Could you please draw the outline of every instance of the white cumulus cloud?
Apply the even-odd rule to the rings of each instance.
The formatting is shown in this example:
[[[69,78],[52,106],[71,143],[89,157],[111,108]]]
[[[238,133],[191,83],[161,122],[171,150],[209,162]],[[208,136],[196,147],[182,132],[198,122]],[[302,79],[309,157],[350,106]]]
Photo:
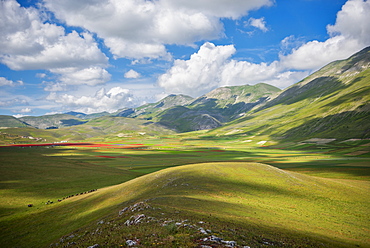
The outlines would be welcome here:
[[[140,73],[136,72],[137,71],[130,69],[132,70],[127,71],[124,75],[125,78],[135,79],[141,77]]]
[[[228,85],[255,84],[261,82],[284,88],[308,76],[310,72],[319,68],[334,60],[344,59],[363,48],[370,45],[370,1],[358,0],[348,0],[337,14],[336,24],[327,26],[327,28],[330,38],[322,42],[315,40],[304,43],[302,40],[296,40],[292,35],[281,41],[282,49],[280,59],[270,63],[261,63],[257,64],[246,61],[240,61],[232,59],[232,55],[237,52],[233,46],[216,46],[210,43],[206,43],[200,48],[198,52],[192,55],[189,60],[176,60],[173,66],[164,74],[159,77],[158,84],[163,87],[166,93],[184,93],[194,96],[198,96],[207,92],[217,87]],[[267,29],[263,18],[259,19],[250,18],[246,25],[253,26],[267,32]],[[294,48],[296,44],[298,47]]]
[[[330,38],[322,42],[316,40],[308,42],[295,49],[289,54],[285,56],[281,55],[280,57],[283,67],[301,70],[313,70],[318,69],[328,63],[335,60],[344,59],[363,48],[370,45],[370,1],[356,0],[348,0],[337,14],[336,24],[332,25],[328,25],[327,28]]]
[[[82,83],[88,85],[92,86],[105,83],[106,82],[110,80],[111,75],[104,69],[100,67],[96,66],[81,69],[74,67],[69,67],[49,70],[52,72],[56,74],[60,74],[59,81],[64,84],[69,85],[78,85]]]
[[[124,57],[135,59],[141,59],[145,58],[156,59],[161,58],[167,60],[170,56],[166,49],[165,44],[190,45],[197,41],[217,38],[223,35],[223,26],[219,18],[229,18],[236,19],[248,13],[248,11],[273,4],[273,0],[200,0],[196,1],[174,0],[159,0],[155,1],[139,0],[102,0],[98,1],[94,0],[82,1],[66,0],[62,1],[56,0],[44,0],[45,6],[55,14],[57,18],[61,19],[71,26],[79,26],[96,33],[105,43],[116,58]]]
[[[126,89],[119,87],[114,87],[107,91],[103,88],[102,88],[95,93],[95,95],[89,96],[76,96],[68,94],[57,94],[56,92],[52,92],[48,95],[47,100],[52,101],[56,103],[62,103],[65,110],[72,110],[89,114],[94,113],[106,111],[111,112],[115,111],[118,109],[132,105],[133,97],[130,91]]]
[[[195,11],[199,11],[216,17],[223,18],[229,18],[236,19],[242,16],[247,14],[248,11],[257,9],[263,6],[270,6],[275,2],[271,0],[200,0],[196,1],[180,0],[162,0],[163,3],[172,7],[173,8],[183,8],[189,10]]]
[[[23,113],[28,113],[32,112],[32,109],[28,108],[23,108],[25,109],[22,109],[18,112],[25,114]]]
[[[65,67],[66,65],[80,67],[93,64],[100,64],[105,65],[107,62],[107,58],[99,49],[96,43],[90,34],[86,33],[79,35],[76,31],[66,34],[63,27],[48,23],[42,21],[40,17],[41,13],[36,9],[31,7],[27,8],[23,8],[15,0],[6,0],[0,2],[0,8],[2,13],[6,13],[6,15],[0,15],[0,45],[1,61],[9,67],[14,70],[43,69],[51,69]]]
[[[294,71],[286,70],[280,66],[280,61],[275,61],[269,64],[265,63],[256,64],[246,61],[240,61],[232,59],[232,55],[237,51],[233,45],[223,46],[216,46],[211,43],[205,43],[200,48],[198,52],[191,55],[190,60],[175,60],[174,65],[165,73],[158,78],[158,84],[164,89],[166,93],[184,93],[196,97],[206,93],[220,86],[237,85],[264,83],[268,83],[281,88],[284,88],[308,75],[307,72]]]
[[[0,107],[5,107],[19,105],[24,105],[28,104],[28,101],[24,99],[18,98],[13,98],[15,99],[4,100],[0,100]]]
[[[0,14],[0,61],[13,70],[26,70],[45,69],[60,74],[62,82],[68,81],[74,84],[78,81],[81,84],[95,84],[105,82],[108,77],[105,70],[103,68],[107,66],[108,60],[105,54],[100,51],[97,44],[91,34],[87,32],[80,34],[75,31],[69,33],[61,26],[47,22],[42,17],[43,15],[41,11],[32,7],[26,8],[22,7],[14,0],[5,0],[0,2],[0,12],[5,14]],[[92,68],[105,73],[99,73],[102,77],[98,79],[94,76],[86,76]],[[70,71],[74,70],[74,76]],[[73,78],[73,80],[65,79],[67,78]],[[66,74],[61,72],[65,70]]]
[[[254,18],[250,18],[246,24],[247,26],[251,26],[259,29],[263,31],[263,32],[267,32],[268,30],[268,28],[266,26],[266,22],[263,17],[258,19]]]
[[[38,73],[37,72],[36,77],[41,78],[45,78],[47,75],[44,73]]]
[[[44,91],[56,92],[57,91],[66,91],[68,90],[68,86],[67,85],[63,83],[47,82],[42,82],[47,85],[44,87]]]
[[[15,82],[11,80],[9,80],[4,77],[0,77],[0,86],[16,86],[25,84],[22,82],[24,81],[20,81],[20,80],[16,82]]]
[[[337,34],[342,35],[348,39],[353,39],[357,40],[360,44],[365,45],[370,45],[370,15],[369,17],[370,9],[370,2],[367,0],[348,0],[344,6],[343,4],[342,10],[337,13],[337,17],[335,25],[328,25],[327,28],[328,32],[333,36]]]
[[[236,51],[233,45],[225,46],[216,46],[213,44],[207,42],[201,46],[198,52],[191,55],[190,60],[175,60],[173,67],[171,68],[164,74],[159,77],[158,82],[159,86],[163,87],[168,93],[182,93],[194,96],[197,96],[215,88],[219,85],[221,78],[220,70],[225,64],[232,54]]]

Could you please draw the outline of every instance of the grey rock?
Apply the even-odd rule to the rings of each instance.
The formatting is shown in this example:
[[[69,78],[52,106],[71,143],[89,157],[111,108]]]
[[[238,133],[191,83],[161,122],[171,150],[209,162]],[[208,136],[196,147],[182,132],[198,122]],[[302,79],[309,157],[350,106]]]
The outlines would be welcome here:
[[[137,242],[132,240],[127,240],[126,243],[128,246],[133,246],[137,244]]]
[[[99,244],[95,244],[91,246],[86,247],[89,248],[96,248],[100,247]]]

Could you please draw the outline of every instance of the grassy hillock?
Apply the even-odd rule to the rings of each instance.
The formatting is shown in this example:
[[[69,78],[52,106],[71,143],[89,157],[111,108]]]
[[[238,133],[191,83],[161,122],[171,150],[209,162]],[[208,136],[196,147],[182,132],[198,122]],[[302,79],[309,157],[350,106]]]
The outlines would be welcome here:
[[[235,241],[240,245],[248,245],[252,247],[262,247],[267,244],[286,247],[340,247],[365,246],[369,241],[367,230],[369,222],[369,199],[366,194],[370,188],[369,182],[359,181],[348,181],[318,178],[281,170],[264,164],[252,163],[222,163],[191,164],[167,169],[135,179],[119,185],[101,189],[93,193],[73,197],[56,204],[33,210],[33,214],[24,220],[21,215],[8,219],[21,225],[32,226],[32,235],[23,236],[27,229],[20,226],[18,232],[10,234],[7,239],[2,236],[3,244],[16,244],[22,247],[36,247],[47,246],[52,240],[62,246],[72,242],[78,247],[85,247],[96,244],[108,247],[118,247],[130,239],[140,240],[140,247],[177,247],[181,245],[188,247],[198,247],[208,237],[214,235],[225,240]],[[128,226],[124,224],[127,220],[144,213],[142,222]],[[76,229],[92,221],[90,225],[63,237],[59,236]],[[119,215],[119,211],[130,206],[133,210]],[[140,202],[146,207],[132,208],[134,204]],[[199,231],[201,227],[207,231],[203,233]]]
[[[264,164],[248,163],[210,163],[206,164],[195,164],[163,170],[108,189],[101,193],[100,204],[104,205],[122,201],[115,213],[108,217],[104,221],[74,233],[75,238],[71,240],[81,246],[97,244],[112,246],[119,246],[129,239],[138,239],[143,247],[176,247],[181,244],[190,247],[198,247],[204,238],[214,235],[223,239],[236,241],[236,244],[262,247],[267,244],[286,247],[339,247],[364,246],[370,241],[367,233],[369,200],[366,196],[370,186],[368,182],[352,182],[317,178],[280,170]],[[118,211],[142,201],[147,205],[137,212],[130,211],[120,216]],[[142,222],[128,226],[123,223],[141,214],[145,216]],[[201,226],[207,233],[198,232]],[[109,194],[109,200],[104,198],[104,194]],[[188,225],[195,225],[194,229]],[[99,232],[94,232],[97,227]]]

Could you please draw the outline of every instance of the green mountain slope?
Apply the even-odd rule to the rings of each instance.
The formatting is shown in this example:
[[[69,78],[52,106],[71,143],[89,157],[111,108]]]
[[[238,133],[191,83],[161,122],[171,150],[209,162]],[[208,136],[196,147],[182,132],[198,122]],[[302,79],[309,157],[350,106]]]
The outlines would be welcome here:
[[[55,115],[33,116],[27,116],[19,118],[22,121],[34,127],[41,129],[54,129],[62,127],[78,125],[80,125],[86,122],[86,121],[76,117],[72,115],[64,114],[55,114]]]
[[[4,144],[15,143],[53,142],[62,141],[102,141],[119,140],[125,137],[137,137],[144,138],[150,136],[162,136],[174,134],[175,132],[159,124],[146,120],[142,119],[107,116],[103,116],[105,117],[96,118],[79,125],[73,125],[56,129],[38,129],[33,127],[19,128],[9,128],[5,129],[0,132],[0,143]],[[45,124],[49,122],[41,122]]]
[[[12,116],[2,115],[0,115],[0,127],[27,127],[28,125],[22,121]]]
[[[177,106],[184,106],[188,104],[193,100],[195,100],[191,97],[186,95],[179,94],[181,95],[170,95],[155,103],[149,103],[135,109],[135,112],[130,115],[127,116],[130,117],[138,117],[143,118],[150,119],[158,113],[170,108]]]
[[[208,129],[212,129],[218,127],[222,125],[221,123],[211,112],[204,109],[191,109],[187,107],[183,106],[178,106],[169,109],[160,113],[156,116],[154,120],[158,121],[158,123],[168,128],[178,132],[184,132],[201,130]],[[217,114],[216,116],[220,118],[223,116]]]
[[[202,104],[213,99],[217,107],[222,108],[226,108],[230,106],[230,105],[234,105],[241,102],[246,103],[254,103],[260,101],[261,98],[266,98],[271,96],[281,91],[279,88],[263,83],[253,85],[231,86],[220,87],[206,94],[191,104],[194,107]]]
[[[354,138],[370,138],[370,132],[370,48],[367,48],[345,60],[333,62],[300,82],[288,88],[259,108],[253,110],[243,117],[225,126],[211,132],[210,135],[222,135],[234,130],[233,135],[268,135],[271,139],[298,140],[313,138],[332,138],[340,140]]]
[[[86,114],[79,112],[69,111],[71,112],[64,113],[68,115],[72,115],[78,118],[83,119],[91,119],[98,118],[104,116],[110,116],[111,114],[107,112],[103,112],[91,114]]]
[[[275,95],[282,90],[270,85],[262,83],[259,84],[253,85],[233,86],[221,87],[214,90],[197,99],[189,105],[190,108],[198,110],[206,110],[211,112],[215,117],[220,116],[219,119],[222,123],[227,122],[243,115],[254,107],[267,101],[270,97]]]
[[[263,103],[272,96],[281,90],[271,85],[261,83],[253,86],[247,85],[222,87],[214,90],[203,96],[196,99],[189,104],[181,107],[176,107],[168,109],[156,115],[154,119],[163,125],[178,131],[183,132],[217,128],[218,127],[225,123],[237,118],[243,115],[254,107]]]
[[[62,129],[54,130],[53,131],[61,136],[62,140],[99,140],[122,139],[122,137],[132,137],[139,136],[143,137],[148,136],[152,136],[165,135],[174,133],[174,132],[158,124],[142,119],[120,117],[108,116],[97,118],[90,120],[86,123],[81,125],[68,127]]]

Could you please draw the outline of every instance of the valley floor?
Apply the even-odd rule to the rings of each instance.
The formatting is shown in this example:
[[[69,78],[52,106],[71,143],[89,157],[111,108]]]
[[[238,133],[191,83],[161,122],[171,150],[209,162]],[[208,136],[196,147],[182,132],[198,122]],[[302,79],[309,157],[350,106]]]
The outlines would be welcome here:
[[[145,140],[126,139],[100,143],[79,143],[60,145],[50,144],[46,146],[0,147],[0,221],[1,225],[0,242],[3,247],[45,247],[51,244],[75,247],[85,247],[98,244],[102,247],[112,247],[129,246],[129,240],[136,242],[135,247],[224,247],[233,244],[225,241],[234,241],[237,246],[263,247],[272,246],[299,247],[366,247],[370,242],[369,196],[370,184],[370,140],[352,140],[345,142],[317,142],[289,143],[278,145],[259,137],[248,137],[244,140],[195,138],[183,136],[172,136],[165,138],[149,138]]]

